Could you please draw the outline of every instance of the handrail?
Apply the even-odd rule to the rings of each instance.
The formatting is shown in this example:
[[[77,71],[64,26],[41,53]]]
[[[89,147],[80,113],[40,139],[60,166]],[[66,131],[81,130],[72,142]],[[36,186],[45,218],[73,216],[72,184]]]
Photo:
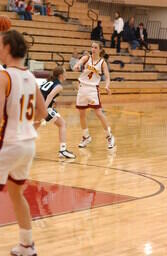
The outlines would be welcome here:
[[[76,0],[72,0],[72,2],[71,3],[66,0],[64,0],[64,4],[65,2],[68,6],[68,9],[67,18],[71,17],[70,16],[70,8],[74,5],[74,1]]]
[[[62,54],[56,52],[52,52],[51,58],[54,62],[53,56],[54,54],[58,55],[61,59],[59,63],[59,61],[55,61],[57,65],[62,66],[64,65],[64,60],[65,62],[64,57]]]
[[[92,9],[88,9],[87,15],[89,19],[90,18],[92,21],[92,30],[94,27],[94,22],[96,21],[97,23],[98,19],[98,13],[97,13],[93,10]],[[94,17],[91,17],[91,13],[94,13],[92,14],[96,16],[94,20]]]
[[[154,39],[158,39],[159,35],[160,27],[161,29],[161,23],[160,21],[152,20],[150,22],[149,20],[146,27],[147,29],[149,38]]]
[[[28,36],[32,39],[31,40],[30,46],[32,47],[34,45],[35,41],[34,36],[33,35],[26,33],[28,32],[23,32],[22,35],[24,36]]]
[[[161,27],[159,31],[159,34],[158,39],[161,39],[166,40],[167,38],[167,28],[163,28]]]

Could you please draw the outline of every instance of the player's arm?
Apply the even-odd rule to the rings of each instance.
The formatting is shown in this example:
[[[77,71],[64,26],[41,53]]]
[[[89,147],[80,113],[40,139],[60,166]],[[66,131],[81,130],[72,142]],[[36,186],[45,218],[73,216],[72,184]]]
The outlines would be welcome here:
[[[110,76],[107,64],[104,60],[103,65],[103,70],[105,77],[106,86],[105,87],[106,90],[109,95],[111,94],[110,85]]]
[[[8,79],[6,75],[4,74],[2,73],[4,72],[0,72],[0,127],[1,127],[4,116],[4,109],[5,105],[6,97],[8,93],[7,91],[8,89]]]
[[[36,107],[35,114],[35,121],[40,121],[41,119],[45,119],[47,116],[48,115],[47,108],[46,108],[44,99],[41,93],[39,87],[38,89],[38,84],[36,87],[36,105],[35,109]]]
[[[73,69],[75,71],[80,71],[81,70],[81,66],[85,64],[83,63],[86,63],[88,61],[89,57],[90,56],[83,56],[75,65]]]
[[[45,105],[47,108],[57,94],[59,94],[63,89],[62,85],[57,85],[50,93],[49,95],[48,93],[48,95],[45,102]]]

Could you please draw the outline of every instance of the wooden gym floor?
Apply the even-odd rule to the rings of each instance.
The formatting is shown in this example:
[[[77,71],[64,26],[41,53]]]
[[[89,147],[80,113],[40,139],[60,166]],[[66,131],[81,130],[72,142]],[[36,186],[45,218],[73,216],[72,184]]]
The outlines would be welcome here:
[[[79,117],[74,105],[61,105],[56,108],[65,119],[67,124],[67,134],[68,148],[76,153],[77,157],[75,161],[61,160],[57,156],[58,146],[58,129],[51,124],[40,128],[37,143],[37,154],[33,164],[30,179],[24,189],[31,206],[31,210],[34,217],[33,228],[34,238],[39,256],[141,256],[149,255],[160,256],[167,256],[167,194],[166,190],[167,178],[167,95],[147,96],[143,101],[141,96],[133,97],[113,96],[112,103],[104,105],[104,109],[116,138],[117,148],[108,151],[102,127],[95,117],[93,111],[89,111],[88,116],[90,131],[93,139],[91,144],[85,149],[78,149],[77,145],[81,138],[81,132],[79,122]],[[15,220],[6,191],[0,198],[1,211],[0,216],[0,256],[7,256],[11,247],[17,243],[18,235],[18,226],[12,222]]]

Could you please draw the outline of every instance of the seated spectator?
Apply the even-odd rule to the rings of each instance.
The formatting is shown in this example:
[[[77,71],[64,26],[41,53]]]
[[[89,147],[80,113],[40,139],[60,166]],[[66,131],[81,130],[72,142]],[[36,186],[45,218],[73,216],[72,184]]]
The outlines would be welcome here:
[[[124,26],[124,22],[122,18],[121,17],[119,12],[115,12],[115,18],[113,26],[114,26],[114,31],[112,35],[111,44],[111,48],[115,48],[115,38],[117,38],[117,53],[120,53],[120,43],[121,39]]]
[[[26,5],[25,0],[18,0],[16,3],[17,8],[16,11],[18,14],[21,20],[25,20],[25,13]]]
[[[76,64],[79,60],[79,56],[78,53],[77,48],[74,48],[74,51],[70,60],[69,64],[70,66],[70,68],[73,72],[73,69]]]
[[[136,36],[142,50],[143,45],[148,51],[149,49],[147,39],[147,32],[145,28],[144,29],[144,24],[141,22],[139,25],[139,27],[137,27],[136,34]]]
[[[14,0],[8,0],[7,11],[16,12],[17,10],[16,1]]]
[[[46,8],[45,1],[43,0],[33,0],[34,5],[34,9],[37,14],[39,11],[40,15],[46,16]]]
[[[86,50],[85,50],[81,53],[81,57],[84,56],[89,56],[91,54]]]
[[[31,0],[29,0],[27,6],[25,10],[25,20],[32,20],[33,8],[33,1]]]
[[[91,40],[101,41],[105,47],[105,40],[103,34],[102,22],[100,21],[98,21],[97,25],[98,26],[94,28],[91,33]]]
[[[134,17],[131,17],[128,22],[125,23],[123,33],[123,40],[129,43],[132,50],[134,50],[140,46],[140,45],[137,39],[136,34],[136,30],[134,24],[135,20]]]

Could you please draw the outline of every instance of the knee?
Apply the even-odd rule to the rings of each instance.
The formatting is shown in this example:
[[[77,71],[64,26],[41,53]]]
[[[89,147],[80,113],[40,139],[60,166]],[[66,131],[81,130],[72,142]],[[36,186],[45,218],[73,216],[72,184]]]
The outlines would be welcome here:
[[[60,128],[65,128],[66,126],[65,120],[62,118],[58,118],[56,122],[54,123]]]
[[[61,127],[65,128],[66,127],[66,123],[64,119],[62,119],[61,122]]]
[[[98,118],[99,117],[100,117],[104,114],[99,110],[95,111],[95,112]]]

